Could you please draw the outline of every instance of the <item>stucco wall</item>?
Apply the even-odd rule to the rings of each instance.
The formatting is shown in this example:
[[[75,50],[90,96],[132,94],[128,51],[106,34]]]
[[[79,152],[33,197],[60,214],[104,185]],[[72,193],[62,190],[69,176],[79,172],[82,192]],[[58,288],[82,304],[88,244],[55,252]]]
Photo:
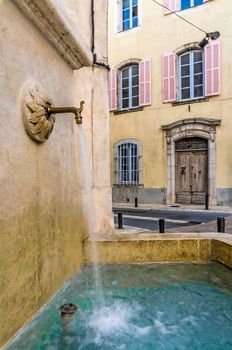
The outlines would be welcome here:
[[[74,118],[71,114],[57,116],[53,132],[48,140],[42,144],[38,144],[31,140],[24,130],[20,108],[22,87],[26,81],[35,81],[42,84],[48,96],[52,98],[55,106],[78,106],[81,99],[86,100],[83,126],[89,149],[100,149],[105,158],[94,155],[96,166],[103,175],[98,190],[101,194],[98,198],[99,202],[103,197],[104,203],[98,216],[96,232],[112,230],[111,197],[109,180],[108,117],[108,102],[106,93],[107,75],[104,70],[94,71],[92,67],[84,68],[75,73],[46,38],[16,5],[11,1],[0,1],[1,22],[0,27],[0,94],[1,98],[0,111],[0,158],[1,162],[0,181],[0,245],[2,249],[0,257],[0,346],[4,344],[62,285],[66,280],[76,272],[83,262],[83,238],[87,233],[87,225],[83,210],[82,185],[80,181],[80,166],[77,142],[78,133]],[[89,48],[91,41],[91,21],[89,17],[90,1],[82,3],[82,10],[75,14],[76,21],[80,20],[82,34]],[[102,1],[102,20],[105,24],[104,31],[95,39],[106,43],[106,1]],[[103,125],[105,129],[98,139],[98,125]],[[96,136],[92,136],[94,123],[96,128]],[[67,10],[76,11],[74,2],[70,1],[74,7]],[[96,88],[96,101],[93,100],[93,92]],[[90,163],[94,162],[90,153]],[[97,191],[93,185],[92,192]]]
[[[221,126],[217,128],[216,141],[216,185],[218,196],[218,204],[232,204],[229,200],[232,186],[232,179],[230,175],[232,170],[232,161],[230,155],[230,150],[232,146],[232,140],[230,136],[231,124],[230,112],[232,107],[231,97],[232,93],[232,56],[230,34],[230,20],[232,13],[231,0],[213,0],[200,6],[179,12],[181,16],[207,31],[220,31],[221,53],[221,94],[202,102],[190,104],[190,110],[187,104],[174,106],[170,103],[162,104],[162,96],[161,55],[165,52],[172,52],[186,43],[199,42],[205,35],[172,14],[164,16],[162,8],[151,1],[141,0],[142,9],[141,26],[121,33],[115,33],[114,23],[115,13],[114,1],[109,3],[109,63],[112,68],[117,66],[122,62],[131,58],[152,58],[152,105],[145,107],[140,111],[115,115],[111,113],[110,121],[111,143],[111,183],[114,184],[114,174],[113,145],[120,140],[130,138],[140,140],[143,146],[143,180],[144,188],[158,190],[167,186],[166,138],[161,126],[181,119],[202,117],[222,120]],[[113,193],[118,194],[117,189]],[[157,202],[161,201],[157,196]],[[118,195],[115,200],[120,199]]]

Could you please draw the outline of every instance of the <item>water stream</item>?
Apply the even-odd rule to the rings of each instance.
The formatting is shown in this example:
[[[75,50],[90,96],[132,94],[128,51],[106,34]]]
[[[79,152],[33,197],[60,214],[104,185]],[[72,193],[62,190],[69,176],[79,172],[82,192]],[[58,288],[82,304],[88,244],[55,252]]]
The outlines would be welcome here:
[[[91,157],[90,157],[82,125],[80,125],[78,129],[78,146],[80,158],[80,169],[82,181],[83,194],[84,200],[84,209],[85,221],[87,224],[88,236],[92,235],[94,237],[91,241],[92,247],[91,247],[94,264],[93,268],[94,272],[94,280],[96,291],[96,304],[102,307],[105,305],[103,292],[102,285],[102,279],[101,272],[100,268],[98,264],[98,251],[95,239],[96,231],[95,233],[96,225],[96,219],[95,202],[93,192],[93,183],[91,175],[93,172],[91,171],[90,162]]]

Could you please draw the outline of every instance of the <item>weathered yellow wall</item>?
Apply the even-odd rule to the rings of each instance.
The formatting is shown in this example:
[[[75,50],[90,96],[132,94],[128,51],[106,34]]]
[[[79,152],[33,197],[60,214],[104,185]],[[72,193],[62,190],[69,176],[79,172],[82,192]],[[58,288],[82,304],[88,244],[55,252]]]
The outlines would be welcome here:
[[[152,1],[142,0],[142,24],[137,28],[120,33],[115,33],[114,22],[114,1],[109,1],[109,63],[112,68],[130,58],[152,58],[152,105],[134,113],[115,115],[111,113],[110,119],[111,141],[111,183],[114,184],[114,176],[113,145],[118,141],[125,138],[137,139],[143,143],[143,182],[145,188],[161,188],[166,187],[166,144],[165,135],[160,126],[182,119],[194,117],[200,117],[222,119],[222,126],[217,128],[216,152],[216,188],[232,188],[232,177],[230,176],[232,169],[231,146],[232,148],[231,127],[232,87],[232,63],[231,28],[232,8],[230,0],[213,0],[200,6],[179,12],[181,16],[209,32],[217,30],[221,33],[221,95],[210,98],[208,102],[202,102],[190,104],[192,110],[188,111],[188,104],[175,106],[169,103],[163,105],[162,98],[161,55],[165,52],[171,52],[187,43],[200,41],[205,36],[200,31],[186,23],[172,14],[164,16],[163,9]]]
[[[217,261],[223,264],[232,269],[232,245],[230,241],[224,240],[221,241],[217,240],[212,240],[212,256],[213,260]]]
[[[86,101],[83,117],[83,128],[90,151],[89,160],[96,167],[91,169],[90,178],[96,180],[91,182],[94,197],[95,191],[99,193],[97,200],[104,200],[104,205],[95,205],[99,208],[96,220],[96,232],[106,232],[112,229],[111,197],[109,176],[108,121],[107,74],[103,69],[89,67],[75,73],[40,32],[12,1],[0,1],[1,22],[0,27],[0,94],[1,98],[0,111],[0,188],[0,244],[1,248],[0,261],[0,347],[61,287],[66,280],[76,272],[83,262],[83,238],[87,231],[86,219],[83,213],[83,189],[80,180],[80,171],[79,153],[77,141],[78,135],[77,127],[71,114],[57,116],[53,132],[48,140],[42,144],[38,144],[31,140],[24,130],[20,107],[22,85],[29,80],[41,83],[56,106],[78,106],[81,99]],[[70,7],[67,12],[72,12],[86,41],[88,48],[91,42],[90,0],[82,4],[82,11],[76,13],[75,2],[70,1]],[[101,0],[102,30],[96,37],[96,44],[106,58],[106,0]],[[93,134],[93,125],[96,131],[103,123],[105,128],[100,138]],[[101,149],[104,158],[100,157],[95,149],[95,144],[97,150]],[[91,174],[96,168],[100,169],[95,175]],[[103,99],[99,103],[99,95]]]
[[[210,261],[211,257],[211,241],[208,239],[192,237],[186,238],[178,237],[178,235],[171,236],[161,239],[156,235],[152,235],[150,232],[149,237],[138,237],[124,238],[116,238],[111,240],[97,241],[96,243],[98,250],[98,261],[102,264],[115,264],[138,263],[172,262]],[[85,260],[87,264],[93,264],[92,244],[88,239],[85,244]]]
[[[24,130],[20,108],[20,94],[22,86],[28,79],[42,82],[55,103],[62,105],[73,104],[72,88],[74,84],[73,72],[42,37],[33,26],[20,12],[12,2],[1,3],[1,50],[2,54],[0,60],[2,82],[0,114],[1,118],[0,138],[1,145],[0,149],[1,169],[0,177],[1,185],[0,198],[1,206],[0,225],[1,229],[0,238],[2,250],[0,257],[0,302],[1,306],[0,315],[0,344],[2,344],[40,308],[57,289],[61,287],[65,280],[74,273],[82,263],[82,237],[84,230],[80,204],[80,188],[76,174],[76,165],[73,158],[74,146],[72,117],[58,117],[51,137],[44,144],[38,145],[30,139]]]

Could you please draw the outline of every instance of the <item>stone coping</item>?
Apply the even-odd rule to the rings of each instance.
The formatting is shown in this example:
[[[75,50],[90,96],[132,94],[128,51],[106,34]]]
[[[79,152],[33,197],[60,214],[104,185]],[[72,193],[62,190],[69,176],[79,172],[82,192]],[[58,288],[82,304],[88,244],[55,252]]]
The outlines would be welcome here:
[[[186,233],[182,232],[178,233],[166,233],[162,234],[155,232],[145,232],[139,231],[139,232],[128,229],[129,230],[116,230],[116,232],[110,235],[106,234],[98,235],[93,235],[88,238],[87,242],[96,241],[130,241],[145,240],[149,241],[156,240],[174,240],[197,239],[208,239],[212,240],[213,239],[226,242],[224,243],[232,244],[232,234],[225,233],[207,232],[208,233],[203,232],[199,233],[195,232],[191,233],[187,232]]]
[[[60,55],[69,65],[73,69],[78,69],[84,66],[90,66],[92,63],[92,54],[90,48],[86,44],[84,39],[76,24],[70,17],[61,3],[61,1],[47,0],[13,0],[42,33],[54,46]]]
[[[97,263],[102,264],[142,263],[180,262],[193,262],[216,261],[221,262],[232,269],[232,234],[204,233],[176,233],[172,234],[142,233],[137,234],[133,233],[116,234],[116,233],[109,236],[92,237],[85,241],[84,247],[85,257],[85,264],[93,264],[93,250],[95,245],[97,248]]]

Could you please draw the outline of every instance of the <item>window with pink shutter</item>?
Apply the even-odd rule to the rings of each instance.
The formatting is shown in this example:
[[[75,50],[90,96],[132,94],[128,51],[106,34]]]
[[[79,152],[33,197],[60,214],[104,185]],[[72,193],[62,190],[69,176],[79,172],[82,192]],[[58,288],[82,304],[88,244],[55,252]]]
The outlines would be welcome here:
[[[211,96],[220,94],[220,42],[218,41],[211,41],[205,48],[205,96]]]
[[[172,10],[172,12],[173,12],[178,10],[178,6],[177,1],[179,0],[163,0],[163,5],[165,6],[164,9],[164,14],[170,14]]]
[[[184,101],[202,98],[204,97],[204,77],[203,50],[193,50],[185,52],[179,56],[179,77],[178,81],[179,93],[179,100]]]
[[[172,102],[176,100],[176,74],[175,61],[176,61],[175,57],[176,57],[174,53],[164,53],[162,57],[162,72],[163,98],[163,102]]]
[[[109,73],[109,109],[111,111],[113,111],[117,109],[117,74],[116,69],[111,69]]]
[[[151,105],[151,59],[143,59],[139,64],[139,105],[142,106]]]
[[[134,108],[139,107],[139,68],[138,64],[132,64],[128,66],[125,66],[127,67],[121,69],[120,88],[120,94],[121,108],[122,110]]]

